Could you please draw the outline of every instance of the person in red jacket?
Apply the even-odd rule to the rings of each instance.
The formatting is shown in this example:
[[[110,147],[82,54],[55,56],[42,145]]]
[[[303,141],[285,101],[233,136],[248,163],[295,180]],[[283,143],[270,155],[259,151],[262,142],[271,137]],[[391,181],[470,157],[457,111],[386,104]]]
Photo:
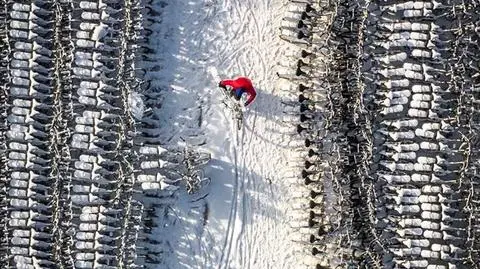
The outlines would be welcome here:
[[[245,93],[248,95],[247,101],[244,103],[245,107],[249,105],[255,99],[256,95],[256,91],[253,86],[251,80],[245,77],[239,77],[233,80],[223,80],[219,82],[219,87],[221,87],[227,90],[226,86],[230,86],[231,88],[231,95],[234,95],[236,100],[239,101],[242,95]]]

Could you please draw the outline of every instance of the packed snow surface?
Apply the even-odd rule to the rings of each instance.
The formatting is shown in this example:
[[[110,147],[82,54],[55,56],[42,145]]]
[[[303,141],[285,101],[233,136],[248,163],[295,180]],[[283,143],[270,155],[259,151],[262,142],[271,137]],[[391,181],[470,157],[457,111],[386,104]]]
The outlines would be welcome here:
[[[288,1],[274,0],[177,1],[169,0],[163,8],[162,21],[156,33],[160,38],[156,46],[165,67],[156,77],[166,93],[159,114],[161,119],[162,137],[171,144],[184,141],[199,144],[201,149],[211,153],[212,158],[205,170],[206,175],[212,178],[211,184],[195,196],[181,195],[179,200],[172,208],[178,218],[174,225],[168,227],[159,235],[169,241],[173,255],[166,260],[169,268],[299,268],[295,256],[296,243],[291,240],[292,229],[290,223],[292,211],[288,209],[292,198],[290,182],[287,177],[292,175],[289,165],[293,150],[290,144],[293,129],[284,120],[282,99],[286,98],[286,86],[276,76],[277,64],[292,47],[280,40],[278,31]],[[257,98],[244,114],[244,122],[241,130],[237,130],[230,111],[225,108],[215,73],[223,80],[245,75],[251,78],[258,93]]]

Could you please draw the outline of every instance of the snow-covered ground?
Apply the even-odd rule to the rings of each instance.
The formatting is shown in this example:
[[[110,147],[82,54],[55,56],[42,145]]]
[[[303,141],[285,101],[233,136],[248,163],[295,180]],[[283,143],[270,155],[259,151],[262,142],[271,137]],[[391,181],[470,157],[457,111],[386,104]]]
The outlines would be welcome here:
[[[0,44],[0,242],[0,268],[193,268],[292,268],[296,269],[317,268],[477,268],[480,257],[480,204],[479,157],[480,103],[478,47],[479,6],[463,1],[398,1],[228,0],[30,1],[10,0],[0,12]],[[223,106],[218,81],[240,75],[251,77],[259,93],[257,99],[245,113],[244,123],[237,129],[230,111]],[[198,163],[212,157],[203,172],[212,179],[211,184],[190,195],[180,185],[194,179]],[[279,39],[302,46],[302,50]],[[279,81],[277,75],[293,82]]]
[[[224,0],[179,1],[169,0],[163,9],[162,22],[156,35],[162,38],[158,42],[164,69],[158,79],[167,90],[160,112],[163,129],[162,134],[167,143],[180,143],[184,139],[211,153],[212,159],[205,171],[213,180],[206,189],[193,196],[181,195],[178,203],[172,208],[179,221],[160,235],[169,238],[174,255],[166,259],[169,268],[298,268],[294,254],[296,246],[290,235],[292,231],[289,221],[292,213],[289,206],[292,196],[287,176],[292,175],[289,161],[293,156],[293,149],[290,145],[292,126],[284,122],[282,99],[287,98],[286,86],[276,76],[277,64],[291,48],[279,38],[278,30],[288,1],[278,0]],[[244,124],[241,130],[236,129],[230,113],[224,106],[214,73],[225,79],[243,75],[251,78],[258,92],[257,99],[244,114]]]

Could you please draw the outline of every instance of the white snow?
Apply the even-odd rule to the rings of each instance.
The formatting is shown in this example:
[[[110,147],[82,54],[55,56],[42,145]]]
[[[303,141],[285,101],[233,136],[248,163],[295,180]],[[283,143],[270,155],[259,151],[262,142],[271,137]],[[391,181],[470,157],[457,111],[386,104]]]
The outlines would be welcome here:
[[[424,10],[405,10],[403,13],[404,17],[420,17],[428,15],[426,14],[431,14],[431,12]]]
[[[81,16],[83,18],[81,19],[90,20],[98,20],[100,18],[100,14],[93,12],[82,12]]]
[[[11,18],[14,19],[24,20],[28,20],[28,17],[29,13],[25,12],[15,11],[11,11],[10,14]]]
[[[12,7],[13,10],[20,11],[30,11],[30,6],[26,4],[24,4],[14,3]]]
[[[424,110],[416,109],[409,109],[408,111],[408,115],[412,117],[423,118],[428,118],[428,112]]]
[[[413,85],[412,87],[412,91],[415,93],[420,93],[427,92],[427,93],[431,92],[431,87],[427,85]]]
[[[383,114],[389,114],[402,112],[404,108],[403,105],[394,105],[392,106],[384,107],[381,111],[380,113]]]
[[[414,127],[418,126],[418,120],[414,119],[410,119],[406,120],[402,120],[390,121],[385,121],[385,125],[390,126],[392,126],[398,129],[404,128],[407,127]]]
[[[432,58],[432,54],[431,52],[427,50],[418,49],[414,49],[411,51],[411,55],[415,57],[430,58]]]
[[[429,35],[424,33],[418,32],[414,32],[406,31],[408,32],[394,33],[393,32],[392,37],[389,37],[390,40],[395,39],[405,39],[424,40],[429,40]]]
[[[431,101],[432,99],[432,95],[428,94],[413,94],[412,98],[413,98],[414,101]]]
[[[27,31],[11,30],[10,29],[9,33],[11,37],[18,38],[26,38],[24,39],[28,38],[28,33]]]
[[[93,2],[81,1],[79,5],[80,5],[80,8],[85,9],[97,9],[97,3]]]
[[[12,20],[10,23],[11,28],[17,29],[21,29],[25,30],[29,28],[29,23],[27,22]]]
[[[289,161],[293,155],[293,149],[289,144],[294,127],[282,122],[284,117],[282,99],[289,96],[285,90],[289,84],[278,79],[275,74],[277,65],[289,51],[298,49],[280,40],[278,29],[285,13],[286,1],[278,0],[254,1],[215,1],[211,0],[189,1],[179,1],[169,0],[162,14],[162,21],[153,37],[160,37],[151,44],[161,54],[156,56],[163,70],[155,74],[154,86],[165,89],[161,108],[156,112],[160,119],[161,138],[170,143],[181,143],[182,139],[188,142],[194,141],[211,154],[212,159],[204,171],[212,180],[211,184],[200,192],[199,197],[208,194],[204,199],[182,195],[177,203],[171,206],[177,220],[175,225],[158,234],[159,239],[168,241],[173,253],[164,259],[166,264],[157,268],[240,268],[244,269],[289,268],[301,268],[295,252],[300,246],[291,240],[290,234],[294,232],[289,224],[291,217],[290,206],[292,197],[290,181],[284,177],[289,169]],[[245,111],[242,129],[237,131],[230,112],[221,104],[222,94],[213,75],[216,71],[221,79],[233,78],[240,75],[250,77],[257,90],[257,99]]]
[[[403,87],[405,88],[409,86],[410,82],[408,79],[392,80],[390,79],[384,82],[384,83],[387,88],[390,89],[394,87]],[[405,90],[405,92],[411,92],[409,90]],[[407,97],[408,96],[410,96],[410,93],[408,93]],[[391,91],[387,92],[390,93],[391,93]]]
[[[420,144],[420,148],[422,149],[433,150],[437,150],[439,149],[439,145],[435,143],[427,142],[421,142]]]
[[[386,64],[388,64],[400,61],[404,61],[407,59],[407,55],[405,52],[401,52],[396,54],[384,56],[379,58],[379,60]],[[390,43],[385,43],[388,44]]]
[[[405,183],[410,182],[410,176],[406,175],[379,175],[379,177],[385,179],[389,184],[394,183]]]
[[[395,141],[406,139],[412,139],[415,137],[415,133],[412,131],[407,131],[403,132],[385,132],[385,134],[389,136]]]
[[[434,4],[427,2],[408,1],[406,2],[387,6],[388,9],[392,11],[406,10],[411,9],[430,9],[434,6],[432,5]]]
[[[405,153],[396,153],[391,156],[395,161],[397,161],[401,159],[412,160],[414,160],[416,156],[416,153],[414,152],[407,152]]]
[[[143,116],[145,109],[141,94],[136,92],[133,92],[129,94],[128,99],[128,103],[132,114],[135,119],[140,120],[144,117]]]
[[[167,152],[167,150],[159,146],[157,147],[149,146],[145,146],[140,148],[139,152],[144,155],[150,155],[159,154],[159,155],[163,153]]]

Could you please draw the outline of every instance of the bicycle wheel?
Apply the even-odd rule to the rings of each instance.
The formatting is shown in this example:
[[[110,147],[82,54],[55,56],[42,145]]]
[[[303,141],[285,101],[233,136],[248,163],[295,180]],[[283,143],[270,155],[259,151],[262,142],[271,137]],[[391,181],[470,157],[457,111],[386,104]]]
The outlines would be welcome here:
[[[195,171],[194,171],[191,176],[187,179],[187,192],[190,194],[197,192],[197,191],[206,186],[210,184],[211,179],[209,177],[205,177],[204,175],[204,171],[200,169]]]

